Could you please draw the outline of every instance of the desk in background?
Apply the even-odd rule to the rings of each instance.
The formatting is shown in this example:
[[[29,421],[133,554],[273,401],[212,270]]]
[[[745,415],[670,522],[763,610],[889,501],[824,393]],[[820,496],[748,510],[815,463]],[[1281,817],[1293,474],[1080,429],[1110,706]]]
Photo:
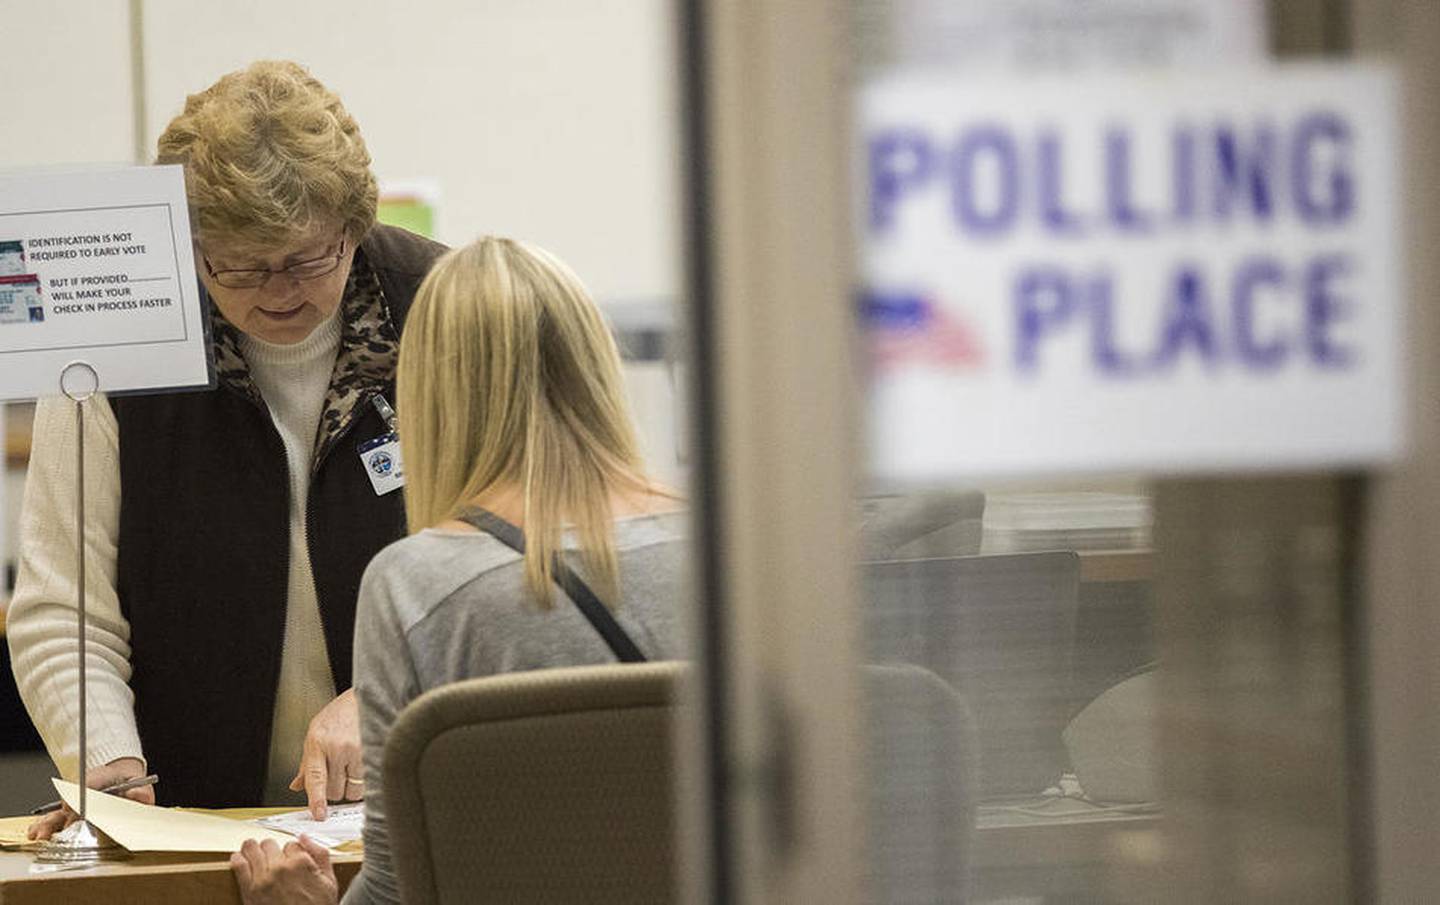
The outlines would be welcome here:
[[[1099,811],[1083,802],[1066,800],[1020,800],[979,806],[971,897],[978,902],[1010,899],[1079,902],[1108,901],[1108,891],[1115,879],[1117,850],[1136,834],[1158,834],[1163,817],[1153,812]],[[1034,813],[1022,813],[1038,805]]]
[[[1111,902],[1118,873],[1124,875],[1131,866],[1116,854],[1132,847],[1135,839],[1151,840],[1159,836],[1162,818],[1159,814],[1097,810],[1081,801],[1018,800],[983,804],[978,809],[972,884],[974,902],[998,900],[1089,902]],[[1155,660],[1151,598],[1152,551],[1145,549],[1079,551],[1079,591],[1074,643],[1072,708],[1077,710],[1135,668]],[[1044,813],[1022,813],[1038,803]],[[1124,901],[1163,901],[1129,896]]]
[[[1107,856],[1111,837],[1118,833],[1158,827],[1161,816],[1156,810],[1137,810],[1103,809],[1078,800],[1032,798],[998,804],[990,803],[980,805],[977,814],[977,846],[975,862],[978,868],[1010,868],[1099,863]]]
[[[1151,579],[1152,552],[1148,549],[1131,549],[1125,550],[1091,551],[1082,550],[1076,551],[1080,558],[1080,580],[1082,584],[1121,583],[1144,583]]]

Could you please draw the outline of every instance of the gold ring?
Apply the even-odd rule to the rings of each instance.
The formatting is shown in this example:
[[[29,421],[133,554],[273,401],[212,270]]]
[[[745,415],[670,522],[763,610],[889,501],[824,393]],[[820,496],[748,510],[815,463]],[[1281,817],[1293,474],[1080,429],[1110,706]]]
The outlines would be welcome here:
[[[352,778],[347,778],[347,784],[363,785],[365,784],[363,780],[356,779]]]

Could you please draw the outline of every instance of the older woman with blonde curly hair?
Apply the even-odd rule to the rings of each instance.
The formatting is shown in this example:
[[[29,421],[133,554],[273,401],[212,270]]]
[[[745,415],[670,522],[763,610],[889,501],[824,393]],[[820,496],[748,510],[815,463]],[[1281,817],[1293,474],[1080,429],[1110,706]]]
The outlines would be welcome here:
[[[355,601],[361,575],[371,556],[404,532],[404,509],[393,432],[394,377],[402,323],[417,287],[443,246],[375,222],[377,188],[365,142],[339,98],[296,63],[258,62],[191,96],[158,140],[157,162],[182,165],[192,213],[198,275],[210,304],[216,382],[207,392],[96,400],[87,426],[89,522],[86,527],[91,632],[89,782],[96,787],[155,772],[160,783],[128,793],[138,800],[209,807],[307,802],[319,816],[328,801],[361,799],[365,790],[357,707],[350,687]],[[73,688],[79,677],[72,646],[75,588],[70,518],[76,487],[68,468],[75,426],[59,404],[40,403],[22,517],[18,582],[9,613],[8,637],[21,695],[56,764],[67,775],[77,770]],[[69,818],[61,813],[38,822],[31,835],[46,837]]]

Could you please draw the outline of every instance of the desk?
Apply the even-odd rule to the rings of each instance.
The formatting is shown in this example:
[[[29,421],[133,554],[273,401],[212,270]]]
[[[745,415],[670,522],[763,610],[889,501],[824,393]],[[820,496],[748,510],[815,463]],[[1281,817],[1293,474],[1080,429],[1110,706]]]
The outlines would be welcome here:
[[[1080,559],[1080,580],[1082,584],[1123,582],[1148,582],[1151,578],[1152,551],[1148,549],[1131,549],[1125,550],[1091,551],[1086,550],[1076,551]]]
[[[1055,810],[1050,814],[1020,813],[1007,809],[1012,806],[1024,807],[1026,802],[1018,800],[1007,805],[980,805],[977,816],[977,843],[975,863],[978,868],[999,867],[1008,868],[1065,864],[1099,863],[1104,860],[1115,834],[1156,827],[1162,817],[1154,812],[1097,811],[1081,801],[1054,800]]]
[[[67,905],[72,902],[93,905],[240,905],[241,900],[226,855],[194,855],[142,854],[131,859],[81,871],[71,871],[32,876],[28,873],[33,856],[25,852],[3,851],[0,855],[0,905]],[[331,857],[343,892],[360,869],[361,855],[352,854]]]
[[[0,905],[57,905],[75,903],[90,905],[240,905],[238,890],[228,863],[228,854],[141,853],[126,861],[111,862],[90,869],[35,875],[28,873],[34,857],[32,852],[0,850]],[[360,870],[361,854],[331,853],[342,893]],[[0,821],[0,830],[28,824],[29,818],[7,818]],[[238,817],[256,814],[252,809],[226,815]],[[275,813],[289,809],[267,809],[258,813]]]
[[[1060,800],[1043,807],[1054,811],[1043,815],[1018,813],[1006,808],[1028,804],[1019,800],[998,806],[984,804],[978,809],[973,891],[978,902],[1009,897],[1053,899],[1057,901],[1104,901],[1103,892],[1113,873],[1115,855],[1121,843],[1139,831],[1156,832],[1163,820],[1159,813],[1099,812],[1081,802]]]

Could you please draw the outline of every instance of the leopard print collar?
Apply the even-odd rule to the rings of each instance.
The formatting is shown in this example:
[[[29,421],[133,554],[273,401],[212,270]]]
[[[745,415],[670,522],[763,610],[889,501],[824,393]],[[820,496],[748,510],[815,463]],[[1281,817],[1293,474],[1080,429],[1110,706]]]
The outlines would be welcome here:
[[[393,380],[398,355],[399,337],[378,279],[361,249],[357,249],[342,298],[342,330],[339,349],[327,392],[315,440],[312,471],[317,468],[370,399]],[[265,403],[251,377],[240,348],[240,331],[225,319],[211,302],[212,333],[217,377],[220,384],[264,409]]]

